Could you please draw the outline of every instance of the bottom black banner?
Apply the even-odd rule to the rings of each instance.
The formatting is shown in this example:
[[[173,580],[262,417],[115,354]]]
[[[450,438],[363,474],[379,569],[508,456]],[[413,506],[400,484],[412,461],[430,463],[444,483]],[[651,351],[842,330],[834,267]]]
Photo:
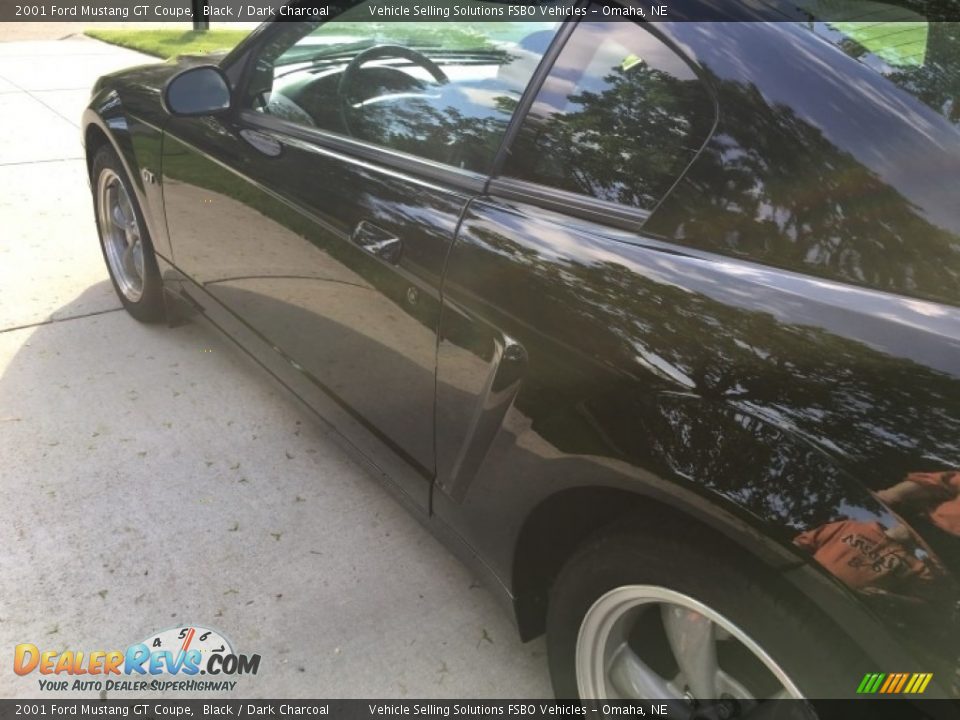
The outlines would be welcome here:
[[[806,701],[784,700],[757,702],[731,700],[694,704],[675,701],[585,701],[581,702],[508,700],[482,701],[380,700],[70,700],[33,699],[29,700],[0,700],[0,720],[16,718],[129,717],[147,720],[177,718],[267,718],[271,719],[336,717],[340,720],[383,720],[396,717],[427,718],[469,717],[474,718],[506,717],[530,720],[557,720],[561,718],[669,718],[675,720],[874,720],[955,720],[960,717],[960,701],[940,700],[859,699]]]

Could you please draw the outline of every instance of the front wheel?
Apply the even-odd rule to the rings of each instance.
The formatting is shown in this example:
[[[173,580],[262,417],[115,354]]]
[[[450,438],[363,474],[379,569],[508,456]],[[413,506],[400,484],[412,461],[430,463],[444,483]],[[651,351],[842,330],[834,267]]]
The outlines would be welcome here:
[[[158,322],[164,317],[162,283],[153,247],[134,193],[121,162],[111,148],[103,147],[97,152],[92,165],[92,181],[95,214],[103,253],[113,285],[122,304],[131,315],[142,322]]]
[[[720,716],[749,718],[763,700],[848,695],[855,691],[857,663],[842,660],[853,656],[818,613],[766,578],[750,559],[718,542],[618,529],[592,539],[567,562],[551,589],[547,622],[548,657],[555,693],[559,698],[665,700],[673,717],[699,717],[707,707],[724,706]]]

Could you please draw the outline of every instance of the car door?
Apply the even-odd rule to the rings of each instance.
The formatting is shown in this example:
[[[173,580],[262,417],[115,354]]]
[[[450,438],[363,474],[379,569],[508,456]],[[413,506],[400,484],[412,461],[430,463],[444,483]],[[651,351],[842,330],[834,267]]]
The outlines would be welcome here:
[[[447,23],[441,27],[356,24],[350,18],[366,11],[362,6],[329,23],[283,23],[265,33],[231,114],[220,117],[172,119],[166,132],[163,169],[166,212],[176,266],[270,344],[386,447],[391,458],[416,470],[401,486],[418,505],[426,506],[434,471],[434,410],[436,341],[443,267],[463,209],[481,191],[512,112],[554,34],[556,26],[489,27],[483,32]]]

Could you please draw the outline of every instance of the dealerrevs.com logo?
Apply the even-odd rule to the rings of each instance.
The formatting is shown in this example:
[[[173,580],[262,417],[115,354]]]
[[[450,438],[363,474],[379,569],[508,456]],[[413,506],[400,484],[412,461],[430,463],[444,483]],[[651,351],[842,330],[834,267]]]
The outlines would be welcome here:
[[[17,644],[14,653],[14,673],[24,677],[36,673],[46,677],[38,678],[39,689],[45,691],[151,691],[170,690],[227,691],[235,689],[238,681],[227,679],[223,676],[257,675],[262,656],[237,654],[223,635],[216,631],[199,626],[187,626],[169,629],[152,635],[144,641],[130,645],[124,650],[44,650],[32,643]]]

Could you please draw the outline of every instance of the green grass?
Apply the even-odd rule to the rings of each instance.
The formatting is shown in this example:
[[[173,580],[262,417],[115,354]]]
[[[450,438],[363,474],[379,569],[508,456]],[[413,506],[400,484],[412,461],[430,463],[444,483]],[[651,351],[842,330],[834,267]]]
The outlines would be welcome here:
[[[92,29],[85,31],[86,35],[99,40],[165,59],[183,54],[199,54],[230,49],[248,35],[249,31],[220,29],[203,31],[157,30],[134,30]]]
[[[829,23],[833,28],[843,33],[882,60],[895,67],[919,67],[924,64],[928,45],[929,25],[926,21],[889,23],[875,22],[835,22]]]
[[[369,22],[343,21],[319,27],[312,35],[320,37],[326,35],[369,38],[378,42],[391,42],[416,46],[441,46],[448,50],[481,50],[491,48],[493,40],[514,40],[530,32],[528,24],[512,22],[485,23],[479,27],[464,27],[434,22],[411,23],[397,22]],[[247,35],[250,31],[219,29],[205,31],[102,29],[90,29],[84,33],[93,38],[165,59],[184,54],[199,54],[232,48]]]

